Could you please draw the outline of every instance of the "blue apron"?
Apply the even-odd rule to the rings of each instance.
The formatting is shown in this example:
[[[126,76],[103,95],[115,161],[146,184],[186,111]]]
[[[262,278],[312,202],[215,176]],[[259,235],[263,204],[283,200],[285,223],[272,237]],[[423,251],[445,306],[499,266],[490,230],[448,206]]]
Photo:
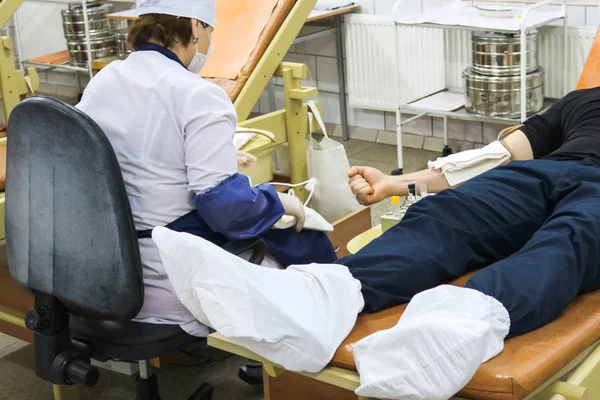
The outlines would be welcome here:
[[[265,184],[252,187],[247,177],[239,174],[235,174],[207,192],[193,197],[196,209],[165,226],[171,230],[193,234],[211,242],[218,246],[222,246],[229,242],[253,238],[260,238],[264,240],[270,254],[284,266],[315,263],[333,263],[337,258],[333,247],[325,233],[305,230],[299,233],[293,228],[282,230],[271,230],[272,226],[284,215],[284,209],[274,188]],[[160,45],[149,43],[144,43],[137,47],[135,51],[156,51],[175,61],[185,68],[185,66],[175,53]],[[138,231],[138,239],[151,238],[151,230]]]

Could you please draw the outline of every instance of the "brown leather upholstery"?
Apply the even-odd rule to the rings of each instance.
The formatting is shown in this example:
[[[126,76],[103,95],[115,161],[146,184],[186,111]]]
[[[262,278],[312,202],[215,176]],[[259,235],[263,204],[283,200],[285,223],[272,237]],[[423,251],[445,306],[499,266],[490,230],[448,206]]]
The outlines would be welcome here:
[[[525,397],[551,378],[571,361],[593,344],[600,339],[600,290],[593,293],[581,296],[574,300],[559,318],[545,327],[521,336],[506,341],[504,351],[497,357],[482,365],[472,380],[459,394],[462,397],[475,400],[519,400]],[[361,339],[375,332],[390,328],[397,323],[406,306],[402,305],[378,313],[360,316],[354,329],[335,354],[332,365],[348,369],[356,369],[352,351],[354,344]],[[470,274],[452,283],[461,286],[465,284]]]
[[[224,89],[232,101],[235,101],[237,97],[246,83],[263,55],[294,5],[297,0],[279,0],[268,23],[260,36],[257,44],[246,64],[242,69],[236,79],[211,78],[208,79]]]

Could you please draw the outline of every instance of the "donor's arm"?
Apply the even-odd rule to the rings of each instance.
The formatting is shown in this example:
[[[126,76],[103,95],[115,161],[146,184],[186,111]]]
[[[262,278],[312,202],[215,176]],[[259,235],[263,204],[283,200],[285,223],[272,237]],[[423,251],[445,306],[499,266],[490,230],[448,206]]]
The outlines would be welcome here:
[[[349,183],[352,191],[361,205],[367,205],[374,204],[392,196],[403,196],[408,195],[408,183],[415,183],[417,188],[422,184],[426,184],[429,192],[436,193],[452,187],[441,169],[432,168],[400,176],[389,176],[374,168],[368,167],[353,167],[349,174]],[[500,142],[510,154],[510,160],[533,160],[533,151],[530,142],[525,134],[520,129],[503,138]]]

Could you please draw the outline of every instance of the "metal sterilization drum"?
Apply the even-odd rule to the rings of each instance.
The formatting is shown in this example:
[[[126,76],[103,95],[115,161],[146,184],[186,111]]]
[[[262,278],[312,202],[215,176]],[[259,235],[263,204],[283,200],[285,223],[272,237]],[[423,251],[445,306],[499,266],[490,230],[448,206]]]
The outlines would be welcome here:
[[[92,60],[105,57],[114,56],[115,54],[115,36],[113,35],[103,37],[90,40]],[[67,44],[71,59],[70,64],[79,67],[87,67],[88,63],[87,46],[85,41],[77,40],[68,41]]]
[[[116,52],[118,57],[122,59],[126,58],[132,51],[129,47],[127,40],[128,34],[128,30],[125,29],[116,31]]]
[[[465,108],[469,111],[478,114],[497,117],[514,118],[520,117],[521,99],[521,81],[520,76],[496,77],[481,75],[474,72],[472,68],[468,68],[462,73],[465,81]],[[527,75],[527,100],[526,109],[528,115],[538,112],[544,107],[544,69],[538,66],[538,70]]]
[[[472,37],[472,68],[475,73],[492,76],[507,76],[520,74],[522,56],[521,51],[520,36],[512,34],[503,34],[487,32],[473,32]],[[527,74],[537,70],[539,65],[539,61],[537,45],[537,31],[533,30],[528,33],[526,37],[527,64]]]
[[[92,5],[88,6],[88,24],[90,36],[95,38],[110,35],[111,33],[111,26],[106,14],[111,6],[110,4],[104,4],[100,5]],[[64,34],[67,39],[79,38],[81,39],[85,38],[85,28],[83,8],[80,6],[67,9],[61,11],[62,17]]]

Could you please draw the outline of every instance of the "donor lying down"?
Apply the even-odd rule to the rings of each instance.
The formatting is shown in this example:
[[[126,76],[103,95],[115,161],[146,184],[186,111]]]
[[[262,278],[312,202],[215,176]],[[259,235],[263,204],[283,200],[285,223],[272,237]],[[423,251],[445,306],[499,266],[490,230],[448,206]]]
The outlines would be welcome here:
[[[344,338],[352,329],[358,313],[370,313],[410,301],[408,308],[395,327],[372,335],[357,343],[354,353],[361,382],[356,394],[380,398],[403,399],[448,399],[468,382],[480,365],[501,352],[505,337],[520,335],[553,321],[576,295],[600,288],[600,88],[571,92],[543,114],[531,117],[517,130],[481,152],[461,153],[433,162],[430,169],[402,177],[388,177],[373,168],[359,167],[350,172],[350,186],[361,203],[370,205],[389,196],[406,194],[407,182],[426,183],[436,195],[427,197],[411,207],[402,222],[356,254],[332,264],[293,265],[284,270],[261,268],[229,254],[202,238],[157,227],[152,235],[179,300],[198,320],[256,353],[290,370],[315,372],[325,367]],[[463,288],[443,285],[471,270],[480,269]]]

